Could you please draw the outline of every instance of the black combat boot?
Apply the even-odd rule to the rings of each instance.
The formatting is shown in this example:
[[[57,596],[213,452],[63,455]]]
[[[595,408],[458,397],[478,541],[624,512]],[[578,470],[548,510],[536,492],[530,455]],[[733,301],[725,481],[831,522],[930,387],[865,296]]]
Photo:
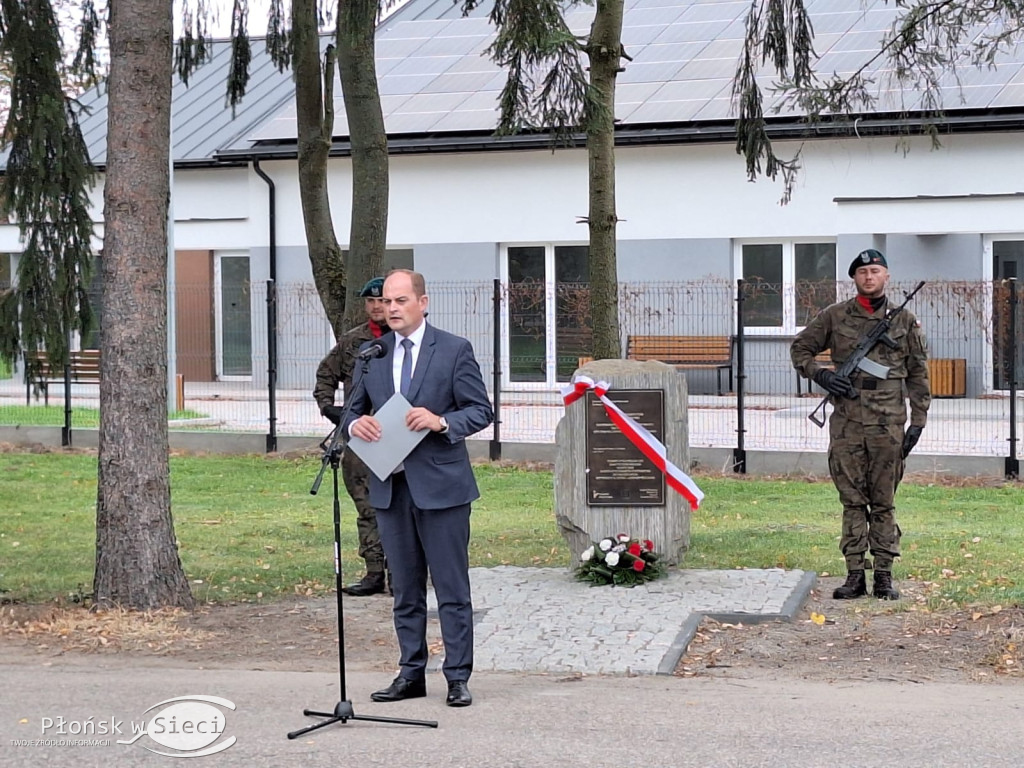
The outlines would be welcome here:
[[[343,588],[342,591],[346,594],[353,596],[367,596],[384,593],[386,588],[385,583],[385,575],[383,571],[368,571],[360,581]]]
[[[867,595],[866,579],[864,569],[852,569],[848,571],[848,575],[845,583],[833,591],[833,599],[841,600],[848,599],[853,599]]]
[[[890,571],[880,571],[876,570],[874,573],[873,586],[873,596],[879,599],[888,600],[899,600],[900,594],[893,586],[892,579]]]

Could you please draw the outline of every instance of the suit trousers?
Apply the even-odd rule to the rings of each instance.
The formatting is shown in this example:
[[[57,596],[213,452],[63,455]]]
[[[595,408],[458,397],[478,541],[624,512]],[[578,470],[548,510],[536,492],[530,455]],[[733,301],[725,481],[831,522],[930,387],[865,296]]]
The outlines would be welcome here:
[[[472,671],[473,653],[473,613],[469,576],[468,552],[471,504],[438,510],[421,510],[414,504],[403,472],[393,476],[391,506],[385,509],[377,508],[377,524],[393,581],[394,599],[393,618],[400,649],[400,675],[406,679],[419,680],[424,678],[428,656],[426,636],[427,614],[426,590],[428,569],[437,598],[440,627],[445,650],[445,659],[442,668],[447,681],[467,681]]]

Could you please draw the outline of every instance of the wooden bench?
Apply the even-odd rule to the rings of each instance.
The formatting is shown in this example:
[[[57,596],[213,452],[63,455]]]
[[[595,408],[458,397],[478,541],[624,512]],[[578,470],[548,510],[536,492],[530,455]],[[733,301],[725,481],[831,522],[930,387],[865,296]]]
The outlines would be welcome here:
[[[834,369],[830,350],[826,350],[815,356],[815,361],[827,368]],[[801,384],[805,377],[799,372],[797,372],[797,395],[801,397]],[[813,383],[811,380],[807,380],[807,394],[812,394],[811,388]]]
[[[715,369],[717,378],[717,394],[722,395],[722,371],[728,371],[729,392],[733,392],[733,338],[729,336],[676,336],[654,335],[631,335],[627,341],[627,359],[640,361],[657,360],[674,366],[679,370],[702,369]]]
[[[26,354],[25,367],[26,395],[26,405],[30,404],[32,386],[43,391],[44,403],[48,406],[48,384],[53,383],[65,384],[65,369],[51,363],[45,351]],[[99,350],[78,350],[70,352],[69,366],[67,371],[70,382],[100,383],[100,354]]]

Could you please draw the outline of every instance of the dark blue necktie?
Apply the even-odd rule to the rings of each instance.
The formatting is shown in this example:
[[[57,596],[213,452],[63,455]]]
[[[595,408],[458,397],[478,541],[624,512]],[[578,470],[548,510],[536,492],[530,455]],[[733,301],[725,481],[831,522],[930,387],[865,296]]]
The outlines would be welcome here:
[[[400,378],[400,392],[403,396],[408,394],[411,385],[412,369],[412,351],[413,343],[410,339],[406,338],[401,341],[404,351],[404,355],[401,367]]]

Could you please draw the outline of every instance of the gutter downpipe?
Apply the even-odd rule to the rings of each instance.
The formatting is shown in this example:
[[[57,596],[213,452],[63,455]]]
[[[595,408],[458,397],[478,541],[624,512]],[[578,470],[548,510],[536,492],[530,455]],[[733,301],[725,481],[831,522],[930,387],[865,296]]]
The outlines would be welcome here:
[[[277,298],[276,291],[277,253],[276,230],[276,190],[273,180],[261,169],[259,158],[252,157],[253,170],[268,185],[269,233],[269,278],[266,285],[267,320],[268,388],[269,420],[269,431],[266,437],[266,453],[277,452],[276,411],[277,357]]]

